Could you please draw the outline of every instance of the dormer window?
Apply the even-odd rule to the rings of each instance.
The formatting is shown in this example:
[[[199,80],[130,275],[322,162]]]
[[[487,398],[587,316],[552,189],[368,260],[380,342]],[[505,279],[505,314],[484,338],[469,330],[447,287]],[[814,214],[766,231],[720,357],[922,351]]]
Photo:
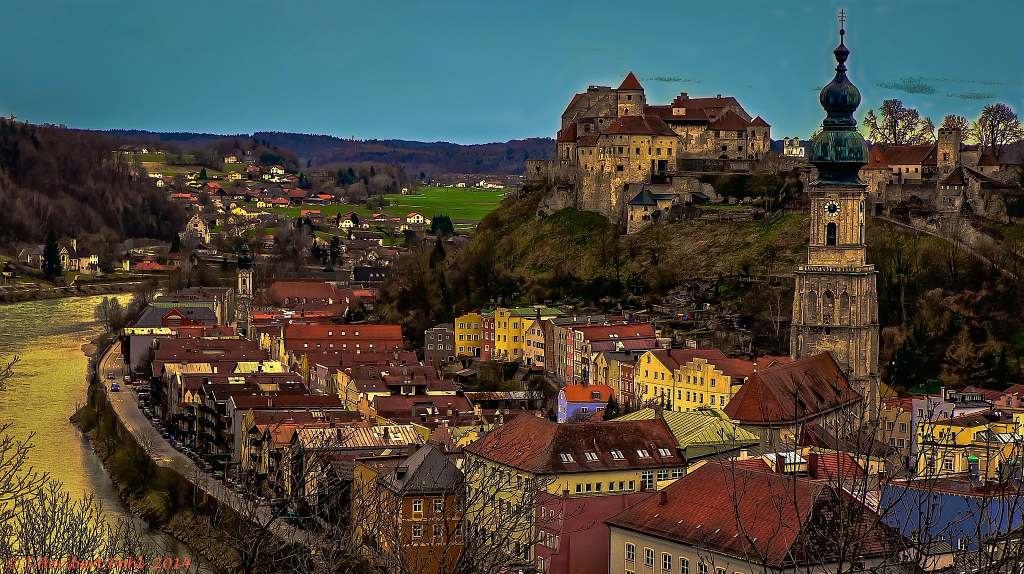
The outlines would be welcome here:
[[[594,452],[585,452],[585,457],[588,462],[594,462],[598,461],[598,457],[596,453]]]
[[[669,449],[665,448],[660,448],[659,447],[658,452],[661,457],[668,457],[672,456],[671,452]]]
[[[611,455],[614,461],[615,460],[624,460],[624,456],[622,452],[619,450],[611,450]]]
[[[560,456],[562,462],[565,463],[575,463],[575,459],[571,453],[561,453]]]
[[[650,453],[645,449],[637,449],[636,452],[639,458],[650,458]]]

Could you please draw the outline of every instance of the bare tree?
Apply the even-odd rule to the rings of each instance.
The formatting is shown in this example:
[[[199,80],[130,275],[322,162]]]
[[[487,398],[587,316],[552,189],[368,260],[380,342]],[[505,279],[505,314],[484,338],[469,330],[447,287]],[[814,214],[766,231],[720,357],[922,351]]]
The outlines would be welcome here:
[[[921,116],[916,109],[905,107],[899,99],[890,99],[883,102],[876,115],[875,110],[869,110],[862,122],[863,126],[868,132],[868,137],[873,143],[892,145],[914,145],[930,143],[934,141],[934,125],[929,118]]]
[[[1002,103],[986,105],[979,118],[974,122],[973,130],[982,149],[990,151],[998,161],[1001,158],[1006,146],[1017,142],[1024,138],[1024,129],[1016,113],[1010,106]]]

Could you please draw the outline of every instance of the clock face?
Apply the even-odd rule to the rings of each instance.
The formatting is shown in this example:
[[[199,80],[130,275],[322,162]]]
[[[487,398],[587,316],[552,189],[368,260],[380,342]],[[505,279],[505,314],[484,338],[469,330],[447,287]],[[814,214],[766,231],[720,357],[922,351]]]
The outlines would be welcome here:
[[[824,209],[825,213],[833,217],[839,214],[840,210],[840,206],[836,201],[830,201],[824,205]]]

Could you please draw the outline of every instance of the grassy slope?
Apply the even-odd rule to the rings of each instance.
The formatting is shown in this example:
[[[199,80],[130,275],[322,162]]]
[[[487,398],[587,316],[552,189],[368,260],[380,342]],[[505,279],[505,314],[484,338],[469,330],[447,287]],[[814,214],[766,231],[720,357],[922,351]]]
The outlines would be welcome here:
[[[652,266],[652,252],[659,266],[675,270],[681,278],[697,276],[737,273],[748,263],[752,273],[791,271],[805,256],[806,218],[801,215],[789,215],[770,225],[760,222],[735,223],[687,221],[649,227],[637,234],[619,239],[621,274],[626,277],[630,272],[648,273]],[[506,203],[485,219],[473,241],[493,244],[499,263],[514,274],[526,276],[553,271],[558,265],[566,265],[575,277],[587,279],[614,268],[612,247],[608,238],[614,233],[606,219],[599,214],[566,209],[546,217],[535,218],[537,196]],[[775,253],[771,267],[763,264],[766,245]]]

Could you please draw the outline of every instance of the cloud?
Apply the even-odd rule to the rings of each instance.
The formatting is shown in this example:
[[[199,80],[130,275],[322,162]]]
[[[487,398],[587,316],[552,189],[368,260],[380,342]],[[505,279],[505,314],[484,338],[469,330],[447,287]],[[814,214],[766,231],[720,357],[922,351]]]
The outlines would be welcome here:
[[[923,81],[939,82],[968,84],[974,84],[994,86],[1002,86],[1009,85],[1012,83],[1010,82],[999,80],[973,79],[941,78],[916,78]]]
[[[936,91],[935,87],[922,78],[905,77],[896,81],[884,82],[880,82],[876,84],[879,87],[891,90],[904,92],[914,94],[934,94]]]
[[[644,81],[650,81],[670,83],[700,83],[701,80],[676,76],[657,75],[657,76],[646,77]]]
[[[983,92],[968,92],[966,93],[947,93],[945,97],[969,100],[990,100],[996,98],[996,94]]]

